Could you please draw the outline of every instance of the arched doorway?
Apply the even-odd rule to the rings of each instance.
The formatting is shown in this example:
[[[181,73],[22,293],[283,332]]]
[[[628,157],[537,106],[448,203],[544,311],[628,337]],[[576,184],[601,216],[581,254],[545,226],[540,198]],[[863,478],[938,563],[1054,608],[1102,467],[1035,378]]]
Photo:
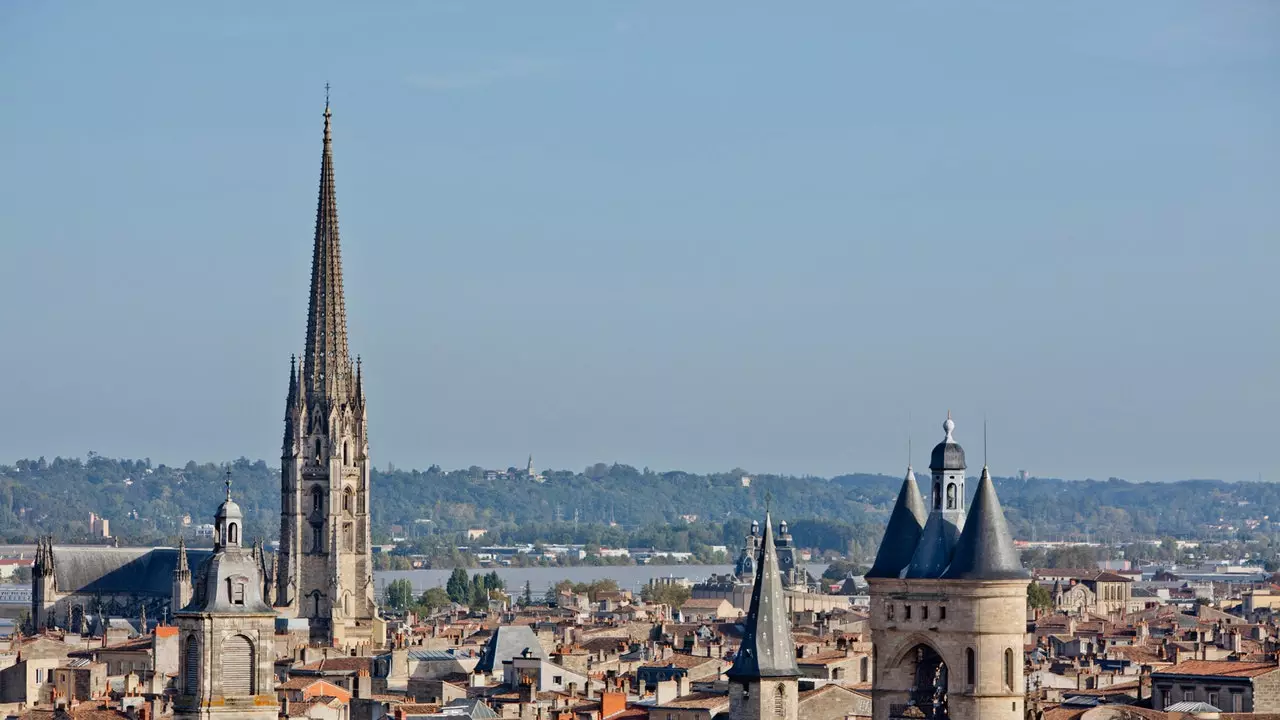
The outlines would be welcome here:
[[[928,645],[919,644],[908,653],[906,660],[915,665],[914,676],[915,680],[911,693],[910,702],[916,707],[930,720],[949,720],[947,700],[948,682],[948,668],[936,650]]]

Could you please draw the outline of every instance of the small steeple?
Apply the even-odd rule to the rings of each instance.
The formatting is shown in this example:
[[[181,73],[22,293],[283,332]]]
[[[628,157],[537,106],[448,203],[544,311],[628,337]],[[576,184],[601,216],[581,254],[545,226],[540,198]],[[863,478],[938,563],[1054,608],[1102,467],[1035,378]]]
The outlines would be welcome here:
[[[942,579],[995,580],[1029,579],[1030,575],[1023,567],[1000,504],[988,469],[984,466],[972,507],[967,516],[963,530],[953,552],[950,565],[942,575]]]
[[[908,464],[907,473],[892,511],[875,560],[865,577],[878,578],[895,578],[910,562],[926,522],[927,514],[912,467]]]
[[[771,526],[771,516],[767,513],[763,528],[762,545],[742,641],[731,668],[727,673],[729,678],[739,680],[767,678],[793,678],[799,675],[787,606]]]
[[[177,572],[181,573],[185,572],[189,572],[189,568],[185,538],[180,538],[178,550]]]

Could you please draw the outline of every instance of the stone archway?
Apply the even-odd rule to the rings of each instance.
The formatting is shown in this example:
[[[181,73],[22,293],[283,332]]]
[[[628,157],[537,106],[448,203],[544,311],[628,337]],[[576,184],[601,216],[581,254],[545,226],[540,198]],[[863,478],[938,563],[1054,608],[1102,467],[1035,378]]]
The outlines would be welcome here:
[[[947,665],[940,654],[928,643],[917,643],[899,658],[899,666],[910,670],[913,681],[909,694],[909,705],[919,710],[919,714],[911,713],[915,717],[921,717],[931,720],[949,720],[948,699],[948,689],[949,673]]]

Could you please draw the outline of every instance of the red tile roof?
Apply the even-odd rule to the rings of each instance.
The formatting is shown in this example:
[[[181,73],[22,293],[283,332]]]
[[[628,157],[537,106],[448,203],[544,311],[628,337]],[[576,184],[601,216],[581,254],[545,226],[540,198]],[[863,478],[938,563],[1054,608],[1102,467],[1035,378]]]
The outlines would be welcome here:
[[[1280,669],[1280,665],[1273,663],[1257,663],[1226,661],[1193,660],[1183,662],[1155,671],[1159,674],[1229,677],[1257,677]]]

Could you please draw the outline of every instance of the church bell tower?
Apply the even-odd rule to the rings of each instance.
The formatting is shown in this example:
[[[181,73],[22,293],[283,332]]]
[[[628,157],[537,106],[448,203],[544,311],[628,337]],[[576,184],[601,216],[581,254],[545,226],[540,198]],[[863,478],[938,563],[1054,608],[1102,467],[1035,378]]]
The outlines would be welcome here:
[[[315,229],[305,350],[300,361],[291,361],[282,452],[280,553],[276,575],[275,604],[290,616],[309,620],[312,640],[338,646],[384,642],[385,628],[376,612],[370,542],[369,486],[371,465],[368,452],[367,416],[360,361],[352,362],[348,346],[332,147],[331,112],[326,100],[320,184]]]

